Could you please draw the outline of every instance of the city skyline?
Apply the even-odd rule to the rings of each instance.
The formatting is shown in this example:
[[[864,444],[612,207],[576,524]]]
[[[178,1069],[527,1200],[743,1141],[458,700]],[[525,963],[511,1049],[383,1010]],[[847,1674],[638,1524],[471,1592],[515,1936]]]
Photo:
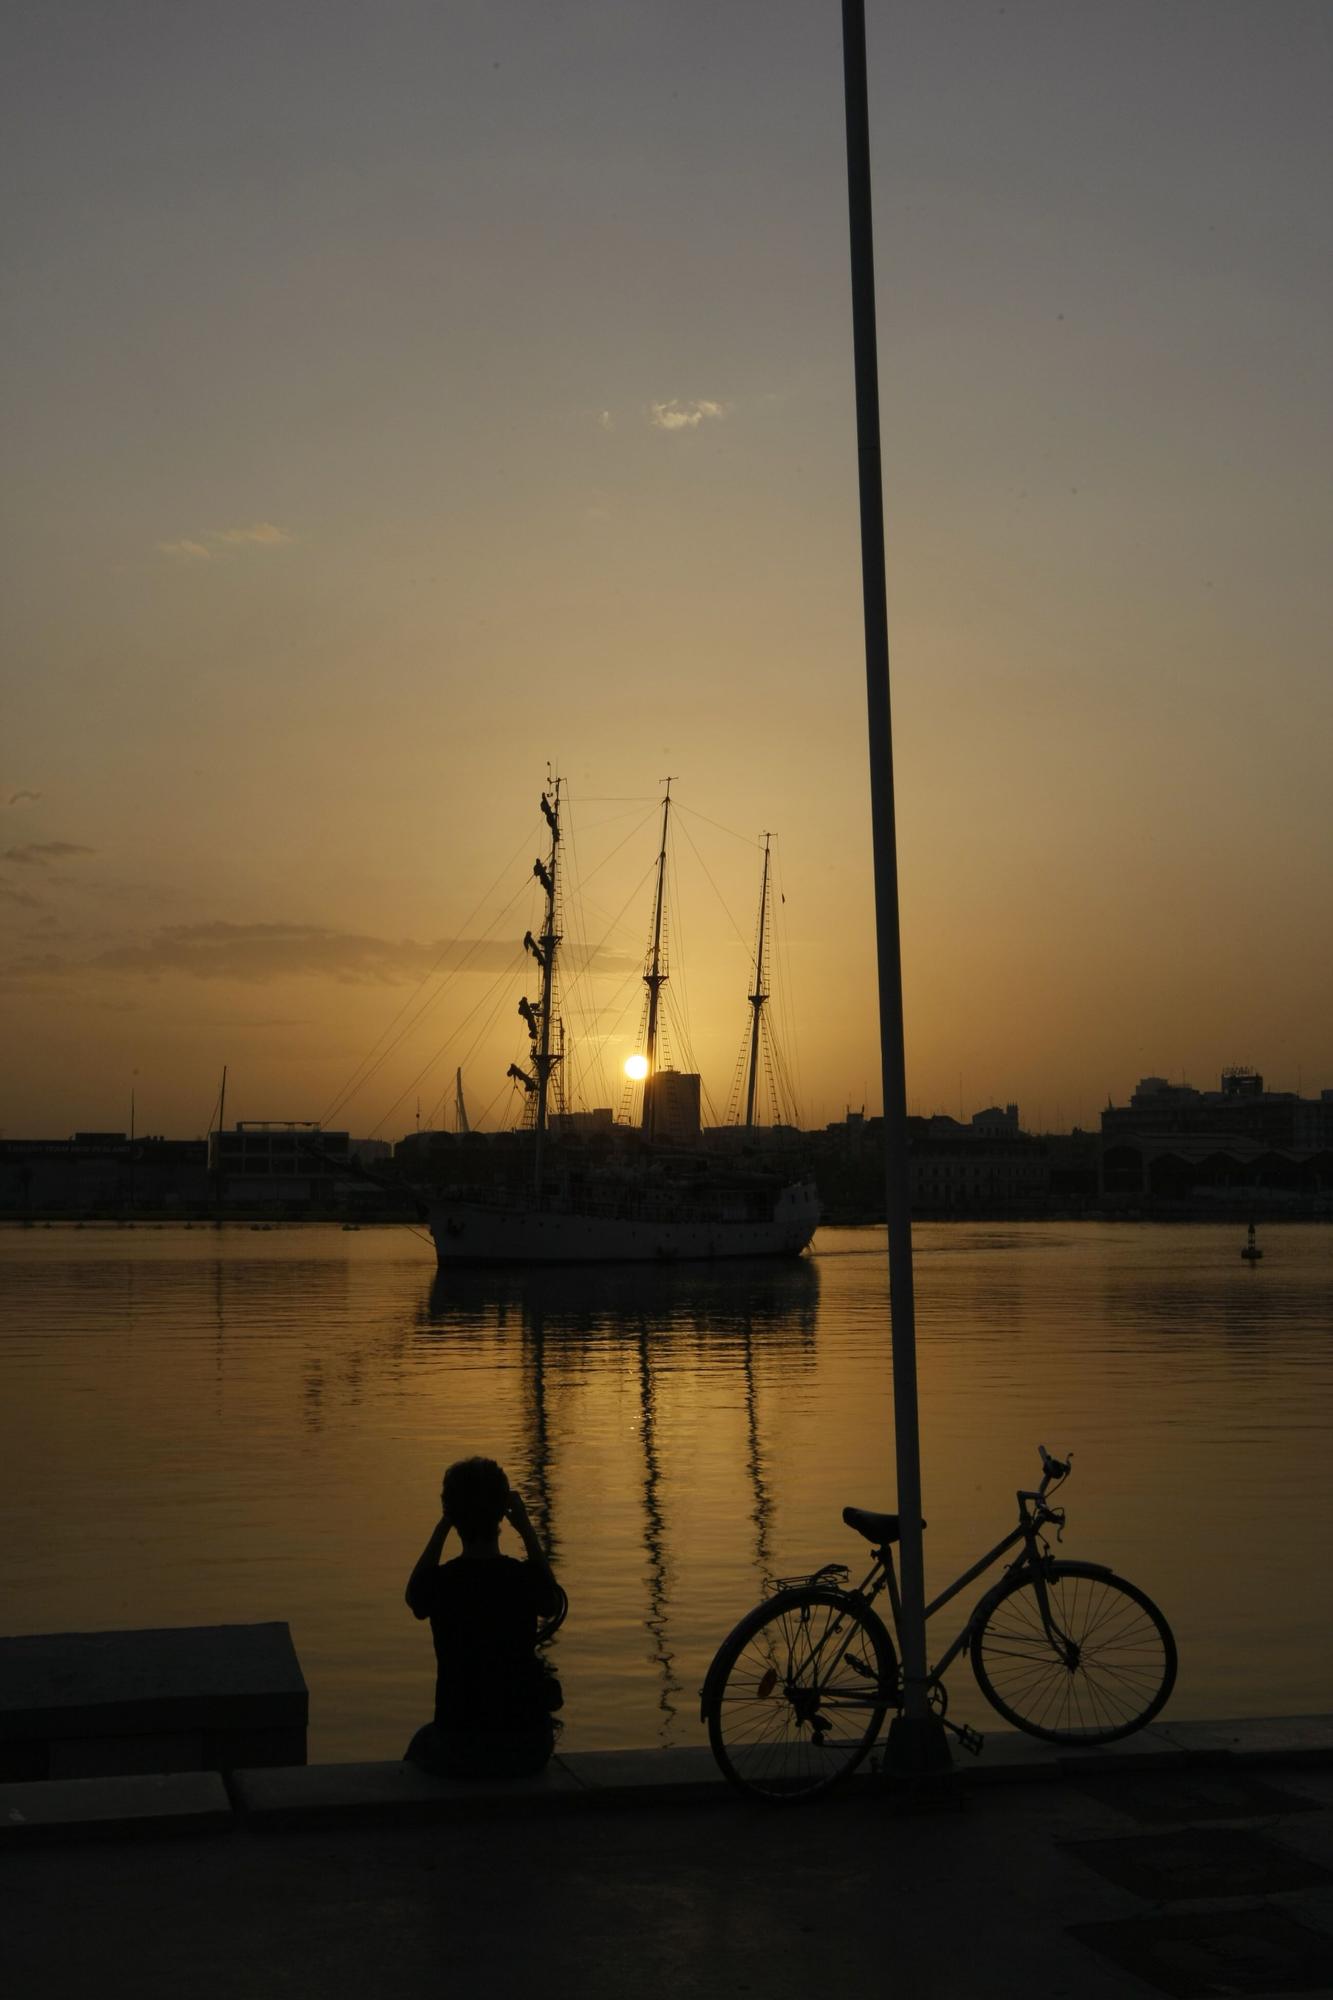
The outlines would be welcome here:
[[[1026,1107],[1016,1101],[983,1096],[953,1105],[910,1103],[908,1115],[912,1120],[994,1136],[1011,1130],[1026,1137],[1097,1136],[1108,1111],[1118,1115],[1128,1107],[1159,1098],[1166,1110],[1162,1128],[1170,1127],[1174,1110],[1194,1099],[1215,1106],[1253,1101],[1243,1089],[1228,1088],[1229,1076],[1253,1080],[1262,1101],[1281,1099],[1316,1108],[1333,1099],[1333,1086],[1300,1078],[1292,1089],[1245,1065],[1231,1065],[1213,1082],[1146,1074],[1117,1101],[1109,1097],[1087,1124],[1047,1117],[1044,1103]],[[400,1129],[381,1120],[375,1132],[361,1130],[354,1116],[321,1120],[262,1116],[227,1105],[225,1127],[217,1122],[223,1107],[220,1094],[213,1102],[213,1122],[190,1132],[155,1129],[136,1115],[137,1093],[132,1092],[125,1124],[119,1128],[82,1123],[67,1133],[44,1127],[26,1132],[0,1128],[0,1140],[30,1141],[87,1138],[202,1140],[220,1129],[309,1126],[346,1135],[353,1145],[376,1143],[389,1148],[416,1133],[457,1133],[453,1083],[434,1103],[435,1123],[411,1121]],[[882,1118],[882,1112],[849,1102],[827,1119],[802,1121],[795,1129],[811,1133]],[[490,1136],[523,1131],[522,1123],[473,1121],[468,1129]],[[700,1121],[705,1132],[735,1129],[735,1121],[712,1121],[706,1116]],[[603,1107],[623,1129],[634,1130],[638,1117],[617,1117],[615,1105]],[[766,1122],[758,1127],[760,1134],[772,1127]],[[551,1116],[558,1122],[563,1115],[558,1109]]]
[[[223,22],[189,8],[125,21],[77,4],[20,10],[5,90],[10,226],[3,745],[0,749],[0,993],[7,1031],[0,1122],[11,1134],[127,1124],[184,1135],[203,1130],[226,1062],[235,1117],[322,1117],[440,953],[477,954],[400,1054],[347,1107],[354,1130],[408,1129],[432,1031],[460,1035],[419,1088],[437,1100],[527,921],[498,922],[531,859],[547,760],[569,778],[582,869],[602,916],[598,1008],[635,989],[660,778],[678,773],[681,967],[698,1067],[723,1101],[742,1034],[761,829],[776,832],[802,1113],[813,1126],[879,1100],[837,10],[736,10],[606,8],[588,2],[551,17],[534,6],[239,8]],[[1155,1071],[1208,1087],[1227,1063],[1252,1061],[1278,1089],[1333,1082],[1333,856],[1327,836],[1329,441],[1333,409],[1327,76],[1333,29],[1324,9],[1124,5],[1105,19],[1035,2],[984,18],[956,3],[919,18],[872,6],[869,21],[909,1102],[918,1113],[1016,1101],[1047,1126],[1084,1124]],[[465,1069],[479,1117],[523,1046],[519,978]],[[607,1077],[633,1045],[637,1011],[600,1023],[591,1004],[574,1036],[606,1035]]]

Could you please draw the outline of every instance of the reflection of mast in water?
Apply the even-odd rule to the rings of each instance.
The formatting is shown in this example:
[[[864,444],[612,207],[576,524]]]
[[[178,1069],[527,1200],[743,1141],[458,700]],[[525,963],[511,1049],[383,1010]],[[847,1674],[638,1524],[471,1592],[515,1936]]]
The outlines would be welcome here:
[[[644,1623],[655,1649],[650,1656],[662,1670],[662,1685],[657,1702],[664,1718],[660,1733],[665,1741],[677,1711],[672,1697],[681,1691],[667,1639],[667,1591],[668,1575],[664,1543],[664,1522],[659,1500],[660,1471],[656,1449],[654,1391],[648,1348],[648,1326],[641,1318],[638,1343],[644,1465],[644,1537],[647,1562],[648,1610]]]
[[[540,1310],[530,1310],[523,1314],[525,1342],[528,1356],[527,1478],[532,1490],[520,1489],[543,1545],[554,1567],[558,1549],[551,1499],[552,1450],[548,1417],[545,1380],[545,1326]]]
[[[771,1574],[770,1535],[773,1505],[764,1474],[764,1455],[759,1434],[757,1400],[757,1383],[754,1365],[752,1321],[747,1313],[744,1322],[743,1366],[747,1425],[747,1465],[754,1501],[750,1517],[755,1529],[755,1555],[757,1572],[762,1582],[767,1583]]]

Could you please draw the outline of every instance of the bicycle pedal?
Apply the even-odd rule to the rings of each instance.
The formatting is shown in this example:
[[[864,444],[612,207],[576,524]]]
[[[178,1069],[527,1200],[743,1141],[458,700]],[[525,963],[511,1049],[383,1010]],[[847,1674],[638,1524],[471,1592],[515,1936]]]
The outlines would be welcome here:
[[[967,1725],[946,1721],[944,1726],[956,1735],[962,1748],[974,1756],[979,1756],[984,1748],[984,1735]]]

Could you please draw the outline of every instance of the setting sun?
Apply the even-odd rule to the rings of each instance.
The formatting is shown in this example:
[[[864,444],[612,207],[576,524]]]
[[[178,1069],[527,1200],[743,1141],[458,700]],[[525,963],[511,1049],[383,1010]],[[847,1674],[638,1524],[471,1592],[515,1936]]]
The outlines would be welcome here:
[[[633,1081],[641,1081],[648,1075],[649,1065],[646,1057],[639,1052],[626,1058],[623,1067],[625,1075]]]

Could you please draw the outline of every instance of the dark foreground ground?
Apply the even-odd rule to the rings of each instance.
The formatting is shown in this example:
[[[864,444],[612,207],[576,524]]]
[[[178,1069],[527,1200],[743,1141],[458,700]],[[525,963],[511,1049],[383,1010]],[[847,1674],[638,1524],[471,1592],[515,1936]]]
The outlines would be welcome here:
[[[910,2000],[1333,1993],[1333,1770],[1324,1764],[1247,1765],[1169,1766],[982,1787],[949,1782],[932,1810],[907,1810],[881,1791],[790,1811],[753,1810],[728,1794],[671,1799],[659,1793],[539,1806],[521,1799],[420,1826],[263,1830],[243,1822],[223,1833],[0,1853],[0,1991],[15,2000],[58,1994],[151,2000],[269,2000],[269,1996],[576,1995],[582,2000],[680,2000],[687,1995],[910,1996]]]

